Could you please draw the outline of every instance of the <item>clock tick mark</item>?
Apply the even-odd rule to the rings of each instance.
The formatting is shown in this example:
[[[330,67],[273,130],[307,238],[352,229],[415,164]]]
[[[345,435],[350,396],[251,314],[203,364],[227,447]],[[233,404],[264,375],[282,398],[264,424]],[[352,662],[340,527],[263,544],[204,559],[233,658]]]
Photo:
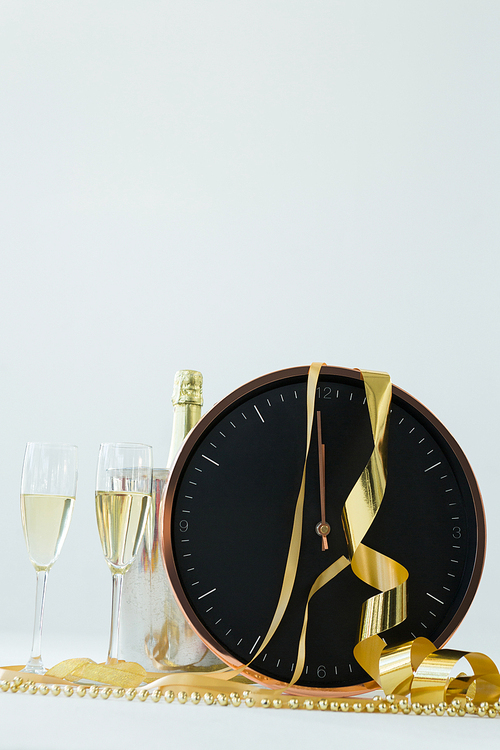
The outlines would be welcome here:
[[[439,599],[428,592],[426,592],[429,597],[433,599],[439,603],[443,605],[444,603],[443,601],[439,600]]]
[[[261,638],[261,636],[259,635],[251,649],[249,653],[252,654],[254,650],[257,645],[257,644]]]
[[[219,466],[219,463],[218,463],[212,459],[208,457],[203,454],[202,453],[202,457],[213,464],[217,466]]]
[[[196,568],[192,567],[186,570],[188,571],[186,572],[190,572],[194,570]]]
[[[196,486],[197,486],[197,483],[192,481],[189,481],[189,484]]]
[[[199,597],[198,596],[198,600],[199,600],[216,591],[216,588],[213,588],[213,589],[205,593]]]
[[[262,660],[264,662],[266,660],[267,656],[267,651]]]
[[[190,585],[194,586],[199,584],[199,581],[195,581],[197,582],[194,582]]]
[[[284,399],[282,394],[280,394],[281,401],[284,402]]]
[[[452,517],[451,521],[452,520],[460,520],[460,517]]]
[[[230,423],[232,426],[232,427],[236,429],[236,425],[231,421]]]
[[[295,663],[294,662],[291,666],[290,670],[293,674],[294,666],[295,668]]]
[[[210,441],[210,445],[215,448],[217,448],[217,446],[211,442]]]
[[[279,667],[280,661],[280,659],[278,659],[276,666]]]
[[[219,434],[223,436],[221,437],[224,437],[225,439],[226,435],[221,431],[219,431]]]
[[[454,577],[457,577],[453,574],[450,573],[446,574],[450,577],[456,578]]]
[[[453,491],[453,488],[448,488],[450,489],[446,489],[445,492],[449,492]]]
[[[443,585],[443,589],[444,589],[449,592],[451,591],[448,587],[444,586]]]
[[[254,405],[254,409],[255,409],[262,422],[264,423],[265,421],[261,414],[256,405]]]
[[[308,673],[309,668],[310,667],[306,666],[305,674],[307,675]]]
[[[215,623],[215,625],[219,624],[221,622],[222,618],[219,618]]]
[[[419,441],[419,445],[420,444],[425,441],[425,438],[423,438]]]
[[[453,545],[453,548],[456,549],[461,549],[461,547],[457,545]]]
[[[433,451],[433,449],[432,449],[426,453],[428,454],[426,455],[430,455]]]
[[[449,475],[444,475],[440,477],[441,480],[447,477]]]
[[[184,556],[182,557],[188,557],[192,556],[191,553],[187,553],[182,555]]]
[[[246,416],[243,412],[241,413],[244,419],[247,420],[247,417]]]
[[[181,542],[188,542],[191,540],[187,539],[181,539]]]
[[[436,617],[437,616],[434,612],[433,613],[430,609],[429,612],[432,616]]]
[[[413,638],[414,638],[418,637],[412,632],[409,633],[411,634]]]
[[[435,468],[441,464],[442,462],[440,461],[424,470],[424,474],[425,473],[429,471],[434,468]]]
[[[194,497],[190,496],[185,495],[184,497],[187,499],[194,499],[192,498]]]
[[[403,424],[401,423],[403,422],[405,418],[403,417],[399,422],[399,424]]]
[[[239,646],[241,644],[243,639],[241,637],[237,644]]]
[[[350,663],[348,664],[349,670],[352,674],[352,667]]]
[[[351,392],[349,400],[352,401],[353,396],[353,392],[352,394]]]
[[[457,503],[455,502],[453,503],[449,503],[449,505],[448,503],[449,507],[455,506]]]
[[[366,396],[363,401],[363,406],[366,402]]]
[[[229,633],[230,633],[232,629],[229,629],[226,633],[225,635],[227,635],[225,636],[229,635]]]
[[[196,470],[201,473],[202,473],[202,470],[200,468],[196,467],[195,466],[195,470]]]
[[[409,432],[410,435],[415,429],[415,427],[413,427]]]
[[[266,399],[267,402],[270,408],[272,405],[269,399]]]
[[[337,676],[338,672],[338,668],[339,667],[335,666],[335,673]]]
[[[207,612],[205,613],[211,612],[209,611],[213,610],[213,606],[211,607],[205,611]]]
[[[336,393],[336,398],[339,398],[339,390],[337,390]]]
[[[451,559],[451,562],[455,564],[458,564],[459,561],[457,560]]]
[[[298,398],[297,395],[297,393],[294,389],[294,395],[296,399]]]
[[[426,629],[427,629],[427,625],[426,627],[425,623],[421,622],[420,624]]]
[[[186,509],[182,510],[183,513],[188,513],[188,514],[192,511],[188,510],[184,510]]]

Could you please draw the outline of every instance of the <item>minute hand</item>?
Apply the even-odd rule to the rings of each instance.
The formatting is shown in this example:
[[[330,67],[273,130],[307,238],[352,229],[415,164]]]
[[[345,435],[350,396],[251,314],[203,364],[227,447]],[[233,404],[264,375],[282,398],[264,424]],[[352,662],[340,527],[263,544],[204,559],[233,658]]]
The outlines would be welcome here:
[[[322,552],[328,549],[327,535],[330,533],[330,527],[326,520],[325,480],[325,446],[322,442],[321,415],[321,411],[317,411],[318,450],[319,464],[320,507],[321,513],[321,520],[316,526],[316,532],[322,537]]]

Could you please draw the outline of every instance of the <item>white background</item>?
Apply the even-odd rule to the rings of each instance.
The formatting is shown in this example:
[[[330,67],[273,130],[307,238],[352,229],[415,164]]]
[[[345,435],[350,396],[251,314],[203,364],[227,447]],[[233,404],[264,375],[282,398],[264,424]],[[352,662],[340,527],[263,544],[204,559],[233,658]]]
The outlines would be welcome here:
[[[153,444],[158,467],[166,462],[171,424],[171,382],[177,368],[201,369],[207,407],[241,384],[266,372],[320,360],[332,365],[387,370],[397,384],[432,409],[461,444],[477,475],[486,506],[489,546],[482,585],[452,646],[484,652],[500,663],[498,586],[500,519],[498,503],[499,349],[498,345],[500,58],[500,6],[496,0],[192,0],[0,1],[0,44],[1,456],[3,479],[0,597],[3,604],[0,664],[27,660],[33,616],[34,575],[25,550],[19,512],[19,482],[26,441],[72,441],[80,447],[80,479],[73,521],[62,554],[50,575],[45,624],[45,660],[50,663],[79,654],[102,660],[107,646],[111,582],[97,536],[93,496],[98,444],[103,441],[138,441]],[[272,719],[252,712],[252,725],[278,745],[324,732],[370,732],[421,741],[408,722],[424,721],[434,731],[437,720],[314,716]],[[189,732],[201,737],[215,721],[219,746],[226,746],[243,711],[177,707],[167,717],[134,726],[158,739],[154,721],[180,733],[189,715]],[[83,717],[72,704],[71,737],[60,738],[61,747],[98,747],[90,702]],[[152,711],[115,703],[116,731]],[[11,706],[41,712],[44,699],[5,695]],[[3,747],[34,747],[34,739],[13,732],[0,738]],[[37,746],[57,747],[41,730]],[[494,722],[481,722],[481,731],[490,736]],[[256,738],[246,730],[240,747]]]

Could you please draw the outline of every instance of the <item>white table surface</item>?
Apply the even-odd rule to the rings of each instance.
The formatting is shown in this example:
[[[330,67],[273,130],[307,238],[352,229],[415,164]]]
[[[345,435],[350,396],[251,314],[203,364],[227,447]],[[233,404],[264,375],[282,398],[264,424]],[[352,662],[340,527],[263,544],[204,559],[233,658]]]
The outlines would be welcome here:
[[[323,747],[364,747],[376,750],[389,747],[419,750],[426,747],[466,747],[497,748],[500,735],[500,719],[462,718],[321,712],[315,711],[213,706],[159,702],[118,699],[112,697],[108,699],[72,696],[16,694],[0,692],[0,748],[7,750],[105,750],[109,748],[205,748],[221,750],[255,748],[256,743],[262,747],[277,749]],[[3,664],[14,664],[25,650],[24,637],[4,631],[0,635]],[[72,646],[68,640],[47,633],[45,653],[50,657],[60,649],[62,658],[80,655],[66,650]],[[97,659],[101,644],[81,643],[87,654]]]

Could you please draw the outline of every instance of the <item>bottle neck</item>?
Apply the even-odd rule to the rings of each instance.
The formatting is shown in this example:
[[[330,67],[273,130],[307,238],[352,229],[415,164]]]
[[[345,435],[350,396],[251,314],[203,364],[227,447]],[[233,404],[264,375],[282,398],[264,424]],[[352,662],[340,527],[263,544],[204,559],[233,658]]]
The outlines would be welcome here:
[[[201,416],[201,405],[192,403],[174,404],[174,411],[172,433],[170,448],[166,469],[171,469],[178,451],[185,437],[199,420]]]

